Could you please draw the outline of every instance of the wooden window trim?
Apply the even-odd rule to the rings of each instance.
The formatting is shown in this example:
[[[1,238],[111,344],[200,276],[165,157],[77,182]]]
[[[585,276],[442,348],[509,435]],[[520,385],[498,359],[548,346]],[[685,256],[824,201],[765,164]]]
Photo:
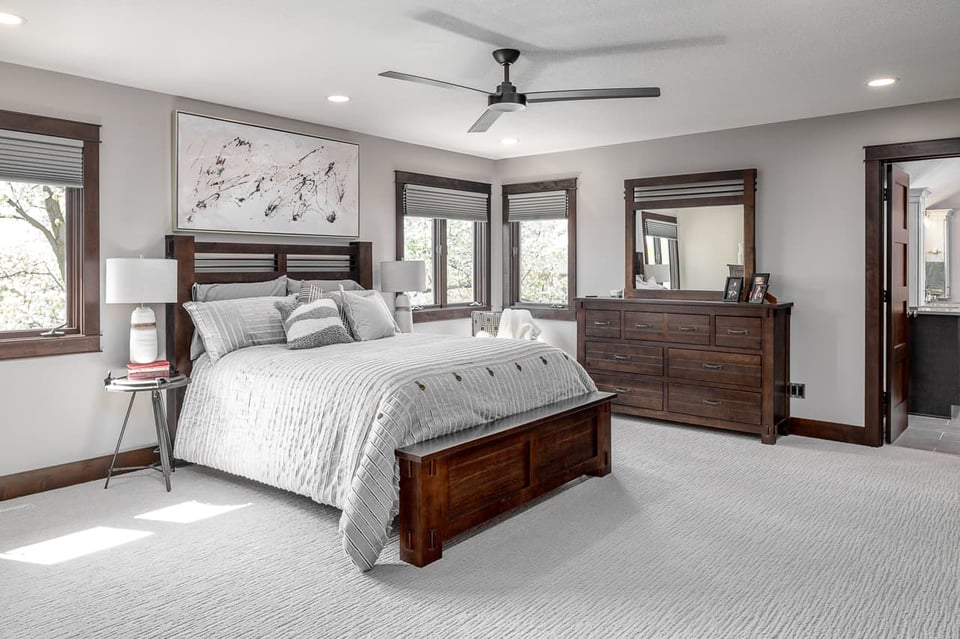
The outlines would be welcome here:
[[[445,304],[447,263],[446,238],[446,219],[434,219],[435,240],[445,248],[438,257],[434,246],[434,278],[435,300],[440,299],[439,303],[413,311],[413,322],[422,322],[468,318],[473,311],[491,310],[490,301],[491,297],[490,284],[491,279],[490,238],[491,233],[490,212],[491,184],[401,171],[395,171],[396,260],[404,260],[404,232],[403,185],[410,184],[487,194],[487,220],[481,232],[475,232],[474,286],[480,305],[458,304]]]
[[[505,307],[524,309],[529,310],[534,318],[569,321],[576,321],[576,313],[574,303],[576,295],[577,250],[576,246],[577,224],[577,178],[502,185],[502,219],[505,230],[506,245],[503,259],[503,266],[505,275]],[[557,308],[541,304],[526,304],[519,301],[520,286],[519,281],[519,222],[508,223],[508,212],[509,208],[507,196],[511,194],[567,190],[568,284],[568,292],[567,307]]]
[[[0,110],[0,129],[73,139],[82,141],[83,176],[82,207],[68,196],[65,202],[68,231],[66,242],[68,296],[66,314],[68,325],[64,330],[65,335],[54,337],[39,337],[43,329],[0,332],[0,360],[92,352],[100,351],[99,204],[99,159],[100,125]]]

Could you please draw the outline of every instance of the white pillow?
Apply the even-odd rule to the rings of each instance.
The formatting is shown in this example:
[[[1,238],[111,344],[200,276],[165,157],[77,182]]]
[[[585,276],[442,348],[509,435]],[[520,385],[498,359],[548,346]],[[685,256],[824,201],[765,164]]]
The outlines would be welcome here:
[[[339,291],[354,338],[359,341],[369,341],[393,336],[399,334],[400,330],[391,312],[378,291]]]

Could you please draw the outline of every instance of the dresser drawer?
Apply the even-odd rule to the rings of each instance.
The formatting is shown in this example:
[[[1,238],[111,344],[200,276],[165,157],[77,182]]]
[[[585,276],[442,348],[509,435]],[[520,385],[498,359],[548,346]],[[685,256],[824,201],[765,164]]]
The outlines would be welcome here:
[[[648,346],[619,343],[586,341],[585,346],[585,366],[589,369],[599,369],[622,372],[659,376],[663,375],[663,349],[658,346]]]
[[[625,311],[623,315],[623,336],[628,339],[658,341],[662,341],[665,336],[665,313],[638,312]]]
[[[726,390],[697,386],[671,383],[668,387],[668,403],[670,412],[720,419],[755,425],[761,424],[761,398],[760,393]]]
[[[595,373],[591,371],[591,375],[600,391],[617,393],[617,397],[613,400],[613,404],[658,411],[662,411],[664,407],[663,394],[663,382],[647,380],[627,375],[611,375],[603,373]]]
[[[716,316],[715,321],[715,345],[759,350],[762,346],[761,331],[762,322],[760,318],[754,318],[727,316]]]
[[[666,318],[666,340],[671,342],[709,345],[710,341],[710,315],[667,313]]]
[[[620,311],[587,310],[585,314],[585,335],[592,337],[602,337],[621,338],[621,328]]]
[[[725,383],[759,388],[761,384],[761,355],[716,352],[712,351],[670,348],[668,352],[668,375],[672,378],[680,378],[694,380]]]

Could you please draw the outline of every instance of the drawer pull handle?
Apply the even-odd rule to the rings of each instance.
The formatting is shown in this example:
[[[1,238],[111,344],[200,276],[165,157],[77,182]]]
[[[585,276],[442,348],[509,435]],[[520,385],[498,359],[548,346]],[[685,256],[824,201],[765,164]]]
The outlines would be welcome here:
[[[611,325],[611,321],[607,321],[603,322],[599,321],[594,321],[593,324],[595,326],[609,326]]]
[[[680,332],[697,332],[697,327],[683,326],[682,326],[678,328]]]
[[[653,328],[653,324],[644,324],[636,323],[635,326],[636,329],[649,329]]]
[[[727,329],[727,333],[731,335],[748,335],[750,330],[746,329],[734,330],[735,329]]]
[[[724,367],[723,366],[722,364],[712,364],[705,362],[701,364],[704,369],[715,370],[720,370]]]
[[[629,393],[629,389],[623,388],[614,387],[613,390],[618,393]]]
[[[716,407],[717,406],[721,406],[722,402],[721,401],[704,399],[702,401],[704,405]]]
[[[626,355],[616,354],[614,354],[613,357],[615,360],[628,361],[630,360],[630,356]]]

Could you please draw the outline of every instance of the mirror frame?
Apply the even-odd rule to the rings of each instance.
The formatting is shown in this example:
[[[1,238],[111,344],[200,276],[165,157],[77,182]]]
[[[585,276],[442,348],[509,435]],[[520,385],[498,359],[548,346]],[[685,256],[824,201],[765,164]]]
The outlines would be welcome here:
[[[722,290],[673,290],[637,289],[635,284],[634,257],[636,250],[636,212],[644,210],[670,209],[715,206],[743,205],[744,277],[746,281],[756,270],[755,229],[756,201],[756,168],[736,170],[630,179],[624,181],[625,218],[625,276],[624,297],[678,299],[721,300]],[[692,197],[681,193],[669,195],[671,189],[681,190],[695,184],[708,190],[710,183],[727,183],[742,180],[743,188],[740,193],[724,194],[720,189],[716,194]],[[636,202],[634,197],[635,187],[665,187],[663,197]],[[723,285],[722,279],[718,278],[718,284]]]

